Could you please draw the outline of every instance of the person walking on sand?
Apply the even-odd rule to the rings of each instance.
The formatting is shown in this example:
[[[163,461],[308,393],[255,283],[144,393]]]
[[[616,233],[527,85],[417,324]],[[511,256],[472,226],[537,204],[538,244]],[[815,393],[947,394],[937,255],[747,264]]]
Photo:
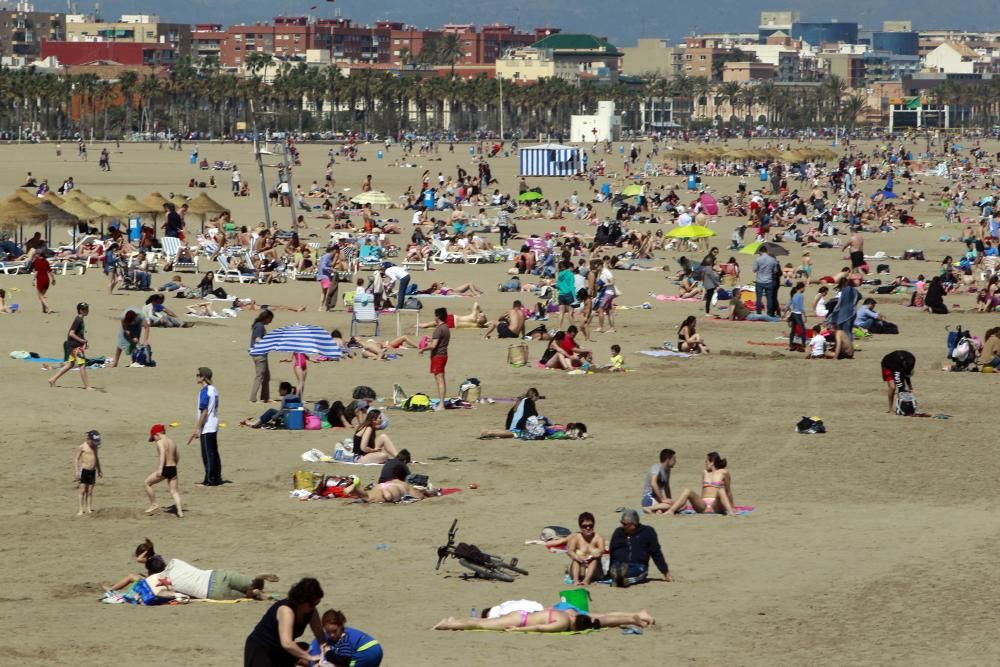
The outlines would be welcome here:
[[[183,519],[183,511],[181,499],[178,488],[178,475],[177,468],[179,461],[179,455],[175,443],[166,436],[164,424],[154,424],[150,431],[149,441],[156,444],[158,460],[157,468],[145,479],[145,489],[150,505],[144,512],[151,514],[160,508],[156,502],[155,492],[152,486],[166,480],[168,483],[169,491],[175,503],[174,507],[178,517]]]
[[[188,444],[196,438],[200,440],[202,458],[205,471],[204,479],[200,486],[219,486],[223,484],[220,458],[217,439],[219,424],[218,414],[219,394],[216,388],[212,383],[213,373],[209,367],[199,367],[196,377],[198,384],[201,385],[198,402],[198,418],[195,432],[189,437]]]
[[[41,253],[37,253],[32,263],[32,267],[35,274],[34,282],[42,308],[42,314],[49,314],[53,313],[47,301],[46,296],[49,287],[55,285],[55,276],[49,263]]]
[[[79,507],[77,516],[81,516],[85,513],[93,513],[93,492],[97,477],[103,477],[98,454],[98,448],[101,442],[100,432],[93,430],[86,433],[86,439],[76,450],[75,464],[76,468],[76,478],[79,483]]]
[[[77,314],[72,323],[67,335],[67,339],[64,343],[64,363],[54,376],[48,379],[49,387],[54,387],[56,382],[64,375],[75,366],[79,368],[80,376],[85,390],[93,390],[89,383],[86,367],[85,349],[88,343],[85,334],[85,324],[84,319],[89,313],[89,304],[82,302],[77,305]]]
[[[252,356],[255,369],[255,376],[250,393],[250,402],[257,402],[258,393],[262,403],[270,403],[270,373],[267,354]],[[269,310],[262,310],[252,324],[250,343],[251,348],[266,335],[266,328],[273,320],[273,312]]]
[[[321,287],[322,297],[319,312],[327,312],[335,309],[339,291],[339,286],[334,269],[339,252],[336,245],[332,245],[327,248],[326,252],[319,260],[317,268],[317,281]]]
[[[448,360],[448,345],[450,341],[450,331],[447,325],[448,314],[446,307],[435,308],[435,327],[432,338],[424,348],[420,349],[419,353],[423,354],[426,350],[431,350],[430,373],[434,376],[437,386],[440,401],[434,410],[438,411],[443,410],[447,391],[445,371]]]

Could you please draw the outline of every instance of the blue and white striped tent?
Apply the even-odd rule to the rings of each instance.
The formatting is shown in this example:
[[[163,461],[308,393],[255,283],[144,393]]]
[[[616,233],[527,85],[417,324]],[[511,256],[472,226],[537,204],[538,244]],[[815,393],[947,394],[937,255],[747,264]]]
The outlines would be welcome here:
[[[571,176],[581,171],[581,149],[575,147],[549,143],[520,148],[520,176]]]

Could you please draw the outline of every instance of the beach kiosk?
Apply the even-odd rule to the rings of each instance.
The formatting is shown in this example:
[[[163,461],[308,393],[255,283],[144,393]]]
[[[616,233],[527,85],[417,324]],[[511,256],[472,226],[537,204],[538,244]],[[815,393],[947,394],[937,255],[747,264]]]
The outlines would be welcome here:
[[[519,152],[521,176],[571,176],[582,171],[581,149],[571,146],[550,143],[526,147],[522,147]]]

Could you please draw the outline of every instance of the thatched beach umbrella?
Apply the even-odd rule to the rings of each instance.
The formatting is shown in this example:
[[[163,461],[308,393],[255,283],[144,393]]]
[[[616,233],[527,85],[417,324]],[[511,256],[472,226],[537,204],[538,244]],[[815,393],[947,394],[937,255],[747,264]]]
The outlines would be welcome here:
[[[202,193],[197,196],[188,202],[189,212],[202,216],[225,213],[230,211],[230,209],[214,200],[207,193]]]
[[[142,199],[142,203],[155,208],[156,212],[162,212],[165,204],[169,202],[163,195],[158,192],[154,192]]]
[[[114,207],[126,215],[154,215],[162,212],[162,206],[156,207],[144,201],[140,201],[132,195],[127,195],[120,200],[114,203]]]
[[[101,217],[116,219],[124,219],[128,216],[124,212],[119,209],[106,200],[102,199],[96,199],[89,204],[89,208],[101,215]]]
[[[89,204],[94,198],[88,195],[81,190],[74,189],[63,195],[63,199],[76,199],[81,201],[85,204]]]
[[[20,225],[42,222],[45,220],[45,214],[36,207],[29,204],[24,201],[17,195],[10,195],[0,206],[0,227],[9,230],[17,229]],[[21,236],[23,241],[23,232],[21,234]]]
[[[59,208],[77,218],[81,221],[90,221],[98,219],[100,215],[78,199],[67,199]]]
[[[66,200],[54,192],[50,190],[45,196],[41,198],[42,201],[46,201],[55,205],[59,206]]]

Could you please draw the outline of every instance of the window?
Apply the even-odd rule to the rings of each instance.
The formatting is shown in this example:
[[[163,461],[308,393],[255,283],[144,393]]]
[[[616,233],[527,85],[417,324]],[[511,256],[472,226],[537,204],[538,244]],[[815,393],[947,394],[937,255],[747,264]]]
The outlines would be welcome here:
[[[706,60],[706,55],[700,55],[698,59],[703,61]]]

